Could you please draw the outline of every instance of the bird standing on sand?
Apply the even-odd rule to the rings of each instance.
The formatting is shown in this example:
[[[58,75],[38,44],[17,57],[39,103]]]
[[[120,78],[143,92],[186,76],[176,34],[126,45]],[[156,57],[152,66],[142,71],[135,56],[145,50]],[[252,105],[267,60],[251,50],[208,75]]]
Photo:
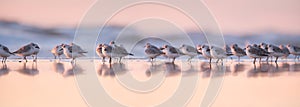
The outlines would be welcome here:
[[[13,53],[11,53],[7,47],[3,45],[0,44],[0,57],[4,58],[2,59],[2,63],[6,62],[8,56],[9,57],[11,55],[13,55]]]
[[[26,57],[31,55],[35,52],[34,48],[33,43],[30,43],[30,44],[23,46],[16,51],[12,53],[15,54],[18,56],[23,57],[23,58],[27,63],[27,58]]]
[[[193,58],[199,54],[201,54],[201,53],[197,51],[197,49],[189,45],[183,44],[183,46],[182,44],[180,48],[179,48],[181,52],[185,55],[189,56],[190,58],[186,61],[189,61]]]
[[[175,59],[180,56],[184,54],[178,49],[172,46],[168,45],[165,45],[161,48],[162,52],[164,52],[167,57],[172,59],[172,63],[174,63]]]
[[[102,52],[102,47],[103,49],[104,44],[99,44],[96,48],[96,52],[98,56],[102,58],[102,62],[105,62],[105,56]]]
[[[226,51],[222,48],[215,46],[211,46],[210,53],[212,57],[213,58],[217,59],[217,64],[219,61],[220,59],[223,63],[223,59],[227,57],[228,55]]]
[[[253,58],[254,58],[253,64],[255,64],[256,60],[256,58],[259,58],[266,57],[270,54],[269,53],[265,51],[260,49],[261,48],[254,47],[250,45],[247,45],[246,49],[246,53],[248,57]]]
[[[31,47],[32,46],[34,51],[32,55],[34,63],[36,60],[37,62],[37,54],[39,53],[40,49],[40,48],[37,44],[33,43],[31,43]]]
[[[270,44],[268,46],[268,52],[270,52],[270,55],[274,56],[276,59],[275,58],[275,63],[277,63],[278,58],[284,56],[284,54],[283,50],[282,50],[278,47],[274,45]]]
[[[88,52],[86,51],[85,51],[80,47],[79,46],[74,44],[73,42],[71,45],[64,44],[62,47],[63,47],[63,51],[64,55],[68,58],[72,58],[71,64],[72,63],[74,62],[76,58],[86,56],[83,54]]]
[[[111,63],[111,58],[119,58],[119,61],[117,62],[121,62],[121,59],[126,56],[129,55],[133,56],[133,54],[128,52],[127,51],[123,46],[120,46],[116,45],[114,41],[110,42],[110,45],[108,45],[104,44],[103,49],[102,47],[102,52],[104,56],[109,58],[109,63]]]
[[[55,60],[57,57],[60,59],[60,55],[64,54],[63,53],[63,45],[65,44],[60,44],[62,45],[58,45],[54,47],[51,51],[52,55],[53,54]]]
[[[150,58],[151,63],[152,62],[154,58],[155,58],[163,54],[164,54],[160,49],[155,46],[150,44],[151,43],[147,43],[145,46],[145,50],[144,51],[147,57]]]
[[[284,55],[284,56],[281,57],[287,59],[287,57],[288,57],[290,53],[289,49],[285,46],[283,45],[279,45],[279,48],[283,51]]]
[[[229,48],[231,48],[232,54],[238,57],[238,62],[240,62],[240,57],[246,56],[246,52],[236,44],[234,44]]]
[[[199,52],[200,50],[202,54],[205,58],[209,59],[209,63],[211,63],[212,57],[210,51],[210,49],[208,45],[201,45],[203,46],[199,45],[198,44],[197,49]]]
[[[299,61],[300,51],[300,47],[295,46],[288,44],[287,47],[289,49],[290,53],[294,55],[296,60],[297,56]]]

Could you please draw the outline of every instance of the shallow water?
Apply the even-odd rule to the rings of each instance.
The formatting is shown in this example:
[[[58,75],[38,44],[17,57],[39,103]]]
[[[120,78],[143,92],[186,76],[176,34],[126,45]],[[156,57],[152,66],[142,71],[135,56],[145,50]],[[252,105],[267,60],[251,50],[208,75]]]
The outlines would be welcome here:
[[[209,63],[202,61],[185,62],[179,61],[174,64],[162,61],[158,61],[151,63],[144,60],[124,60],[123,63],[102,64],[102,62],[90,60],[78,60],[75,65],[66,61],[40,60],[36,63],[31,62],[25,63],[15,60],[11,60],[4,64],[0,64],[0,82],[1,86],[0,97],[0,107],[50,107],[57,106],[62,107],[69,106],[78,107],[106,105],[115,105],[133,106],[137,107],[158,105],[163,106],[182,106],[184,105],[192,107],[202,105],[210,105],[216,107],[232,106],[235,107],[280,107],[284,106],[291,107],[300,107],[300,91],[300,62],[293,62],[265,63],[254,65],[249,61],[239,63],[230,61],[223,64]]]

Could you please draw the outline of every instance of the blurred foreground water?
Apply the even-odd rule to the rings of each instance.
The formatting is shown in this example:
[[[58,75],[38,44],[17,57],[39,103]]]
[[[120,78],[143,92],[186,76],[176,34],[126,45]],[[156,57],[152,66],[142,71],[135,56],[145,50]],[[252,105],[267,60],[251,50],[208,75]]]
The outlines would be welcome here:
[[[193,91],[190,96],[185,105],[192,107],[200,105],[204,95],[208,92],[207,87],[211,84],[211,80],[217,78],[222,79],[222,81],[215,85],[220,85],[220,90],[214,100],[212,106],[217,107],[231,106],[238,107],[280,107],[284,106],[291,107],[300,107],[300,62],[295,62],[291,61],[287,62],[271,63],[264,63],[254,65],[249,61],[238,63],[229,61],[223,64],[218,64],[214,63],[210,64],[205,61],[194,61],[190,63],[183,61],[178,61],[174,64],[161,61],[157,61],[152,64],[144,60],[126,60],[122,63],[117,63],[109,64],[91,60],[78,60],[75,65],[66,61],[40,60],[36,63],[32,62],[25,63],[15,60],[11,60],[4,64],[0,64],[0,82],[1,86],[0,97],[0,107],[43,107],[64,106],[83,107],[88,106],[85,101],[89,101],[84,91],[85,85],[97,85],[103,88],[105,93],[117,102],[123,105],[137,107],[158,105],[171,98],[177,96],[173,96],[178,90],[182,88],[187,91],[184,95],[188,95],[188,89]],[[86,82],[82,85],[83,79],[90,80],[94,75],[98,84],[92,84],[92,82]],[[92,99],[101,102],[104,98],[99,95],[101,99]],[[93,90],[95,94],[97,97],[97,90]]]

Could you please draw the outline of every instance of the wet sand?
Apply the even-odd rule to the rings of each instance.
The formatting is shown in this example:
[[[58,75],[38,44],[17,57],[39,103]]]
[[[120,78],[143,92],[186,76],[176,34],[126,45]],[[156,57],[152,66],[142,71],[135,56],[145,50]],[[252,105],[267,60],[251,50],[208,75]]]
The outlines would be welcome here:
[[[300,62],[279,62],[278,64],[272,63],[264,63],[254,65],[249,61],[239,63],[228,61],[224,65],[199,61],[195,61],[191,63],[178,61],[175,64],[158,61],[152,64],[143,60],[124,60],[123,63],[103,64],[99,61],[87,60],[79,60],[73,65],[66,61],[59,61],[40,60],[36,63],[31,62],[25,63],[12,60],[4,64],[0,64],[0,82],[1,86],[0,97],[0,107],[40,107],[67,106],[80,107],[100,105],[106,105],[105,102],[109,102],[102,94],[108,95],[113,100],[125,106],[132,106],[137,107],[146,106],[175,104],[178,106],[186,105],[192,107],[201,105],[205,105],[204,101],[212,102],[214,103],[206,103],[214,107],[222,107],[226,106],[239,107],[280,107],[284,106],[291,107],[299,107],[300,103],[298,99],[300,99]],[[96,89],[99,85],[103,90]],[[97,79],[92,80],[93,76]],[[218,89],[210,89],[216,87]]]

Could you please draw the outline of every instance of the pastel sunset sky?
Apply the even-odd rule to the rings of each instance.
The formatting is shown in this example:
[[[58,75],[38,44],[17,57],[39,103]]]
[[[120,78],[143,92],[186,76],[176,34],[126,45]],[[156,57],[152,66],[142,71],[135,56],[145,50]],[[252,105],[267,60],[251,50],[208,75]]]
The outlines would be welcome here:
[[[204,0],[207,6],[213,14],[218,22],[221,29],[225,33],[248,33],[259,32],[274,31],[282,33],[296,34],[300,34],[300,11],[300,1],[298,0]],[[10,20],[33,25],[48,27],[55,27],[60,26],[73,27],[77,25],[88,10],[97,0],[1,0],[0,7],[0,19],[5,20]],[[119,15],[120,19],[116,20],[119,23],[126,23],[131,18],[127,18],[126,15]],[[193,24],[183,22],[180,22],[180,16],[178,16],[179,23],[185,28],[193,27]],[[139,11],[137,10],[136,13],[144,14],[155,14],[151,12]],[[154,11],[158,14],[161,11],[169,11],[158,7],[159,11]]]

